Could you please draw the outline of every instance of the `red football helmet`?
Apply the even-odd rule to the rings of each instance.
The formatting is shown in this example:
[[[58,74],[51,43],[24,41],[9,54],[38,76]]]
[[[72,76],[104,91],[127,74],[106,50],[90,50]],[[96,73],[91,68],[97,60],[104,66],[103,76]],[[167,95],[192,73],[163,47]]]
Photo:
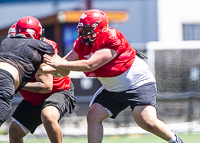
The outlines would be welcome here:
[[[22,18],[17,22],[16,27],[16,34],[22,34],[26,36],[27,37],[28,37],[40,40],[43,34],[43,31],[42,26],[38,19],[35,18],[30,16],[27,16]]]
[[[16,26],[16,23],[14,24],[9,28],[8,32],[8,36],[6,37],[15,37],[16,33],[16,28],[15,30]]]
[[[90,9],[92,10],[88,10],[83,13],[80,18],[79,21],[77,28],[78,28],[78,36],[83,38],[81,38],[86,44],[90,43],[93,43],[98,35],[104,30],[108,27],[108,18],[106,14],[102,11],[97,9]],[[88,36],[92,38],[88,38],[86,39],[82,37],[88,37]]]

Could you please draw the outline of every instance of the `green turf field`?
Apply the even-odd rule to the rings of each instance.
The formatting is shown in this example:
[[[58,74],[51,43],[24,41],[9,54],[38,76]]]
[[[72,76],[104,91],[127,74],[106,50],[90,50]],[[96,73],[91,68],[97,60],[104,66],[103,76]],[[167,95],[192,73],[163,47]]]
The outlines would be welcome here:
[[[103,143],[167,143],[167,142],[151,134],[146,134],[148,135],[135,135],[117,136],[105,136],[103,140]],[[185,142],[186,143],[199,143],[200,141],[200,134],[194,134],[190,133],[192,134],[178,134]],[[64,137],[64,142],[67,143],[87,143],[87,141],[86,137]],[[50,143],[50,142],[47,138],[43,139],[42,138],[34,139],[29,139],[27,138],[23,141],[26,143]],[[0,141],[0,143],[8,143],[8,141]]]

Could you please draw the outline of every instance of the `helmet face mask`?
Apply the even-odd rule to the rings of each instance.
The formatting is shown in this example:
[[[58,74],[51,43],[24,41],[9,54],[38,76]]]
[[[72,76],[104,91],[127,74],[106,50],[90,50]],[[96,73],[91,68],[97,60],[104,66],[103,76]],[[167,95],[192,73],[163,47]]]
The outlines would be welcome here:
[[[87,44],[90,44],[94,42],[94,39],[92,39],[92,35],[94,34],[93,28],[89,25],[84,25],[86,26],[78,26],[78,37],[82,37],[82,41]]]
[[[20,34],[24,35],[26,37],[32,38],[40,40],[42,37],[44,29],[43,31],[41,24],[38,20],[38,19],[35,18],[30,16],[27,16],[22,18],[17,22],[16,27],[16,33],[17,35]]]
[[[93,32],[93,28],[89,26],[82,26],[78,27],[78,35],[81,36],[85,37],[90,36],[91,36]]]
[[[82,37],[82,42],[88,44],[90,44],[94,42],[100,33],[104,31],[107,27],[108,23],[108,18],[106,14],[102,11],[96,9],[92,9],[83,13],[80,18],[79,21],[77,28],[78,30],[78,37]]]

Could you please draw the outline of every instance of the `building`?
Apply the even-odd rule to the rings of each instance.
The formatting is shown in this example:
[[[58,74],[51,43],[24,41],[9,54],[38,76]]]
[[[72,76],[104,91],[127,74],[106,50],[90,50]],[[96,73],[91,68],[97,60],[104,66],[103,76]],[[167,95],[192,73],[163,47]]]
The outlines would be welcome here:
[[[7,29],[20,18],[24,16],[33,16],[39,19],[44,27],[46,32],[45,36],[50,39],[55,40],[58,44],[59,50],[61,55],[66,54],[69,50],[77,34],[76,28],[77,19],[72,22],[68,22],[73,16],[66,20],[62,21],[63,12],[69,14],[68,12],[83,10],[87,9],[87,2],[90,0],[47,0],[0,0],[0,19],[2,19],[0,23],[0,38],[2,39],[7,33]],[[119,29],[125,36],[130,43],[135,47],[139,49],[145,49],[145,43],[149,41],[158,41],[157,32],[157,0],[142,0],[144,1],[136,0],[106,0],[108,1],[100,0],[93,0],[91,7],[99,9],[106,11],[117,12],[122,12],[128,14],[128,20],[125,16],[123,20],[112,19],[114,20],[110,24],[110,26]],[[63,32],[59,36],[57,31],[58,31]],[[56,20],[58,16],[60,21]]]

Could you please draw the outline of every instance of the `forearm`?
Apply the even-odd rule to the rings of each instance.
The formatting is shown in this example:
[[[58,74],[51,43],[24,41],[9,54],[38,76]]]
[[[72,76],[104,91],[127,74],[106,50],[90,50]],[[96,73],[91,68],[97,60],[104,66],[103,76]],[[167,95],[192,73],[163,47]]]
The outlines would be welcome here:
[[[59,69],[64,69],[64,70],[89,72],[93,71],[101,67],[109,62],[117,56],[118,54],[115,50],[104,48],[106,49],[102,49],[98,50],[90,57],[88,59],[78,60],[79,59],[77,53],[73,52],[68,55],[68,57],[61,58],[57,57],[52,57],[48,55],[45,54],[44,56],[44,60],[46,63],[47,64],[53,67],[58,70]],[[75,58],[72,57],[75,56]]]
[[[29,82],[21,89],[28,91],[36,93],[47,93],[51,92],[51,89],[47,87],[41,82]]]
[[[61,76],[65,76],[69,75],[70,71],[68,70],[67,70],[60,68],[56,69],[48,65],[46,66],[40,67],[37,72],[37,74],[50,74],[54,75],[58,73],[60,73]]]
[[[69,70],[59,69],[59,74],[64,77],[64,76],[68,76],[70,72]]]
[[[38,69],[37,74],[48,74],[57,73],[58,71],[58,70],[48,65],[44,66],[43,66]]]
[[[57,62],[58,68],[62,68],[67,70],[76,71],[90,72],[95,70],[98,69],[112,60],[118,55],[117,51],[110,49],[104,48],[106,49],[101,49],[96,51],[91,57],[86,60],[87,59],[81,60],[77,60],[77,57],[76,60],[71,60],[68,56],[67,63],[65,59],[59,60],[58,64]]]
[[[95,70],[93,67],[95,67],[91,64],[89,64],[88,60],[83,60],[73,61],[69,61],[63,60],[59,62],[59,66],[55,68],[57,69],[61,69],[66,70],[70,71],[68,70],[75,71],[80,71],[89,72]]]

